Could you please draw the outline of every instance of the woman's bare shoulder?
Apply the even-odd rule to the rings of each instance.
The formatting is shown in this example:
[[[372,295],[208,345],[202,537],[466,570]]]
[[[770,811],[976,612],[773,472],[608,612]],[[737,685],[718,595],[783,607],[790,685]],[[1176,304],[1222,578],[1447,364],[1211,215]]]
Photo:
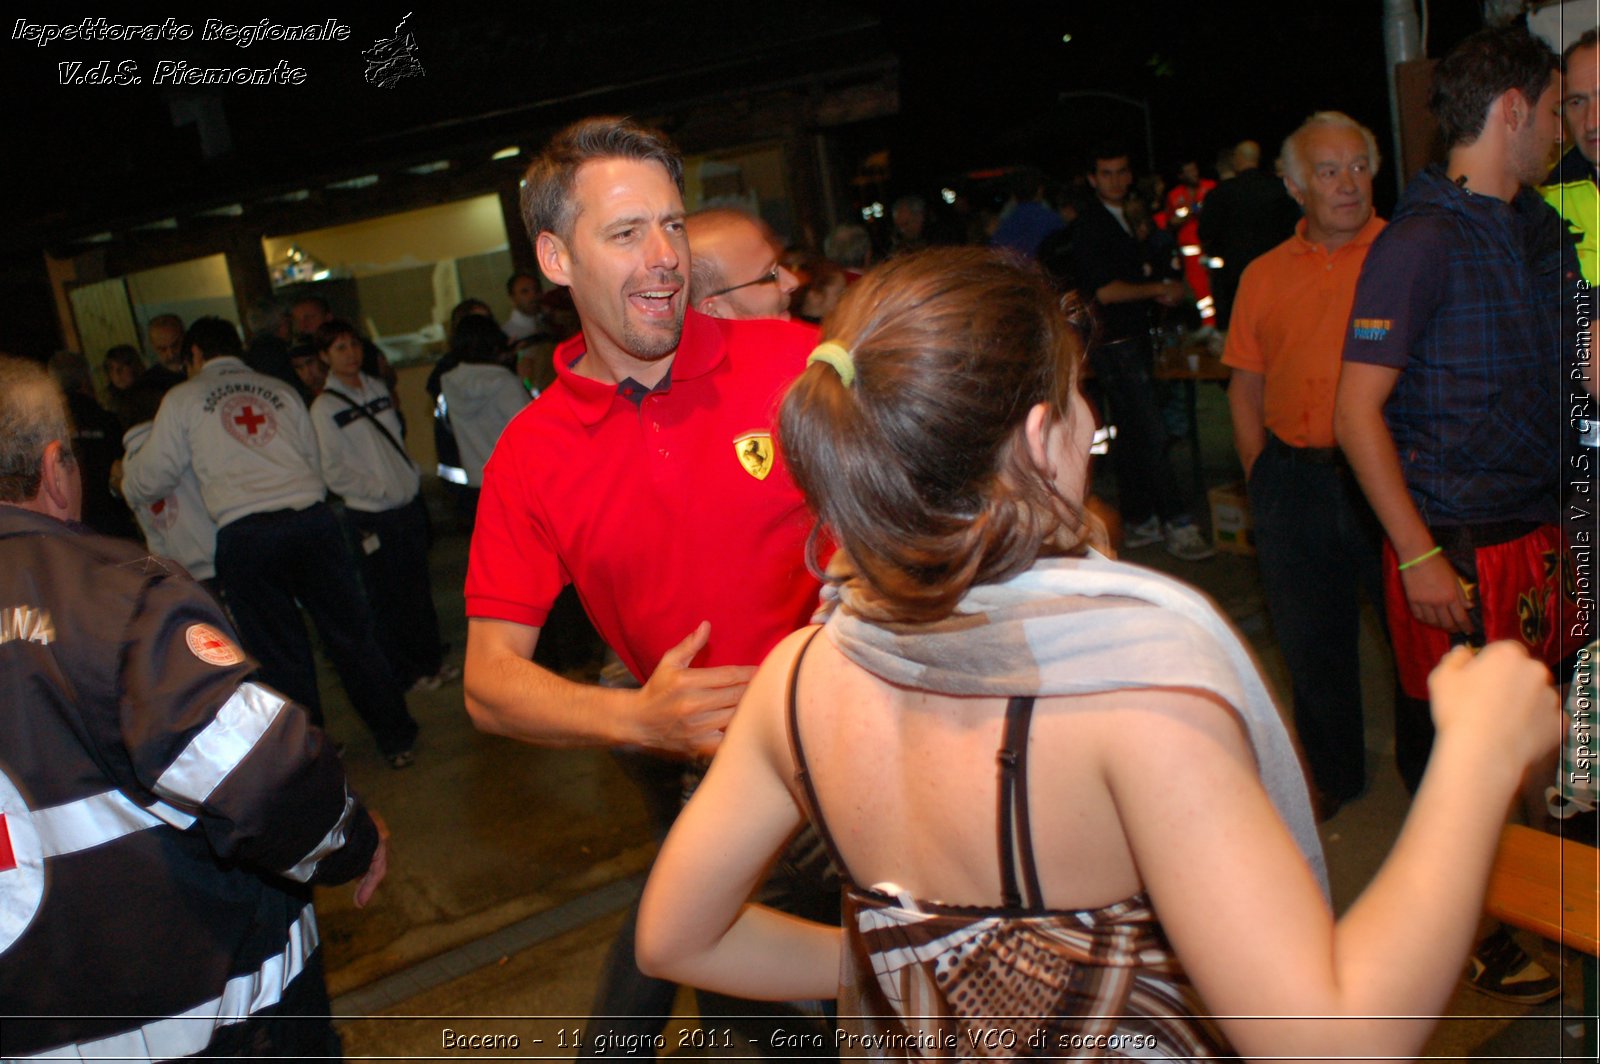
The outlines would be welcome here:
[[[1103,751],[1110,756],[1132,754],[1146,760],[1153,745],[1183,741],[1199,736],[1207,736],[1214,747],[1232,752],[1249,752],[1250,746],[1247,729],[1233,706],[1215,694],[1200,689],[1176,687],[1140,687],[1064,696],[1049,696],[1039,701],[1035,719],[1048,728],[1053,721],[1100,739]]]

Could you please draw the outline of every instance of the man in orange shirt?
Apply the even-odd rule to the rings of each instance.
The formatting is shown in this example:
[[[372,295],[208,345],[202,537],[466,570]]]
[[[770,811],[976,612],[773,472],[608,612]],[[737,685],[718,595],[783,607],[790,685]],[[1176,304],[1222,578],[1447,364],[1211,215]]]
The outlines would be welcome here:
[[[1252,263],[1241,278],[1223,362],[1232,368],[1229,396],[1236,447],[1246,474],[1265,598],[1292,679],[1295,722],[1325,818],[1365,789],[1364,746],[1358,651],[1360,599],[1363,588],[1381,604],[1380,559],[1381,531],[1335,442],[1333,416],[1345,331],[1363,261],[1383,222],[1372,210],[1372,181],[1380,159],[1372,132],[1339,112],[1318,112],[1286,139],[1283,149],[1287,188],[1306,213],[1291,237]]]

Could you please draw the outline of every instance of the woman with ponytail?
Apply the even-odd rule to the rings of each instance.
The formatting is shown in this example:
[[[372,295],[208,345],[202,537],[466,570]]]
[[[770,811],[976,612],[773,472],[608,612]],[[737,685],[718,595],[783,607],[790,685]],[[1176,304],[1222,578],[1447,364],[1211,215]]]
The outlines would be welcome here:
[[[1104,558],[1083,507],[1093,420],[1077,389],[1085,329],[1038,273],[998,253],[943,248],[894,259],[853,285],[823,325],[824,342],[782,402],[778,443],[819,524],[813,543],[838,546],[827,570],[827,620],[780,643],[752,681],[710,771],[666,842],[646,890],[639,926],[638,961],[651,974],[752,998],[839,997],[842,1057],[1160,1057],[1415,1055],[1447,1000],[1471,942],[1505,808],[1527,763],[1560,737],[1560,718],[1546,672],[1511,644],[1447,656],[1432,678],[1440,740],[1395,852],[1347,915],[1333,919],[1318,836],[1292,746],[1248,648],[1205,596],[1167,577]],[[745,902],[768,862],[806,816],[816,824],[846,882],[844,929],[811,924]]]

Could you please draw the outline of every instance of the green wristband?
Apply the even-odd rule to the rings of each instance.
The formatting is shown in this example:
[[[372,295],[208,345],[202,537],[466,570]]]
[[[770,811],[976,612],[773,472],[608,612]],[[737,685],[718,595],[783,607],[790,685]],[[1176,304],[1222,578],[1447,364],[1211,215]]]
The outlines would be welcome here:
[[[1436,545],[1434,548],[1408,561],[1398,565],[1398,571],[1403,572],[1441,553],[1444,548]]]

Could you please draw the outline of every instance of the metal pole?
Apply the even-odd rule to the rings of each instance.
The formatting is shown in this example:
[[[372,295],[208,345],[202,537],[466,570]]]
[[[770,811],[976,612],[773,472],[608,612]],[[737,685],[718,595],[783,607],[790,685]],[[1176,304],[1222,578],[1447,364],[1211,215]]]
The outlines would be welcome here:
[[[1399,102],[1395,72],[1397,65],[1420,57],[1420,34],[1416,8],[1413,0],[1385,0],[1383,29],[1393,156],[1390,168],[1396,183],[1397,192],[1403,192],[1405,184]]]

